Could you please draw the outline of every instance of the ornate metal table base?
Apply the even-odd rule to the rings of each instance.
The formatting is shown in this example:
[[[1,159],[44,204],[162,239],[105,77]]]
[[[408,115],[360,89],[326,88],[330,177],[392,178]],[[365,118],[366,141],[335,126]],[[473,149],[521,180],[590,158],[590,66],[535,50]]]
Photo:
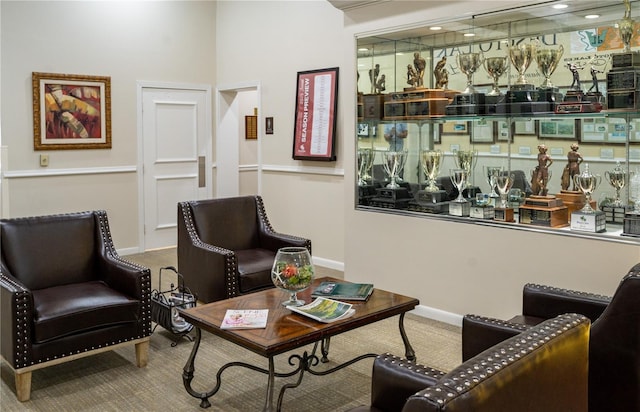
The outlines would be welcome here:
[[[228,368],[235,366],[244,367],[268,375],[267,390],[263,412],[273,412],[273,398],[275,387],[275,378],[286,378],[298,374],[297,382],[282,385],[277,401],[277,411],[281,410],[285,390],[298,387],[301,383],[305,372],[318,376],[328,375],[367,358],[372,358],[379,355],[371,353],[364,354],[331,368],[324,370],[318,370],[312,369],[319,364],[328,362],[328,355],[330,338],[325,338],[315,343],[311,352],[304,351],[302,355],[294,354],[289,357],[288,363],[295,368],[288,372],[275,372],[274,356],[268,356],[268,369],[263,368],[243,362],[231,362],[222,366],[216,374],[216,384],[210,391],[202,393],[195,391],[191,386],[195,370],[194,365],[196,356],[200,345],[202,334],[201,329],[196,326],[194,346],[184,367],[182,376],[185,389],[193,397],[201,400],[200,407],[207,408],[211,406],[209,399],[217,393],[221,385],[221,375]],[[405,355],[408,360],[416,360],[415,354],[404,329],[404,312],[399,316],[399,331],[405,347]],[[319,343],[321,358],[316,355]]]

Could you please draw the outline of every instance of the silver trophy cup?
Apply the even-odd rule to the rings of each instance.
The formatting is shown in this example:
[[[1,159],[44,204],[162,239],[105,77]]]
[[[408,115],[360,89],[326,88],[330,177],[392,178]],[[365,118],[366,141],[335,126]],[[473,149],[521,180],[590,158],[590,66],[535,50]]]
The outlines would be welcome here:
[[[396,189],[400,187],[399,182],[401,182],[400,174],[401,174],[407,159],[407,151],[402,151],[398,152],[392,151],[386,151],[382,152],[384,161],[383,166],[385,171],[389,177],[390,183],[386,185],[387,188]]]
[[[556,69],[563,56],[564,50],[563,44],[556,49],[546,48],[540,48],[535,51],[535,56],[538,67],[545,79],[539,88],[546,89],[554,88],[554,86],[550,79],[550,77]]]
[[[455,164],[458,169],[464,169],[467,173],[467,179],[471,176],[475,167],[477,162],[478,152],[477,150],[470,150],[466,151],[454,149],[453,151],[454,159]]]
[[[357,153],[358,177],[358,185],[363,186],[367,185],[371,181],[371,177],[370,173],[374,162],[375,152],[369,148],[360,148]]]
[[[466,203],[467,201],[462,194],[463,191],[467,184],[468,172],[463,169],[450,169],[450,178],[453,184],[458,190],[458,197],[453,201],[459,203]]]
[[[616,197],[613,203],[613,207],[622,207],[623,205],[620,195],[620,191],[628,184],[628,174],[622,168],[620,162],[619,161],[613,171],[605,171],[605,177],[614,188],[616,191]]]
[[[500,196],[500,208],[508,208],[508,195],[513,185],[515,179],[515,175],[511,173],[509,174],[504,174],[500,173],[495,179],[496,183],[496,187]]]
[[[574,175],[574,182],[576,187],[585,194],[586,201],[584,207],[580,211],[583,213],[595,213],[594,209],[590,206],[591,200],[591,196],[601,182],[601,176],[591,174],[589,170],[589,166],[587,163],[585,169],[580,175]]]
[[[527,44],[522,44],[510,46],[508,48],[508,52],[511,63],[515,67],[519,74],[516,84],[521,85],[528,84],[525,77],[525,73],[530,65],[535,55],[536,47],[536,43],[529,43]]]
[[[427,186],[425,187],[425,191],[430,192],[435,192],[440,190],[436,184],[436,180],[439,174],[442,163],[443,157],[443,152],[440,150],[425,150],[421,152],[421,160],[423,168],[424,173],[427,181]]]
[[[497,197],[496,190],[496,178],[501,175],[503,168],[500,166],[483,166],[485,176],[490,188],[490,197]]]
[[[467,85],[462,94],[471,94],[476,93],[476,91],[472,84],[472,77],[475,72],[482,66],[484,59],[484,55],[480,52],[476,53],[460,53],[457,55],[458,63],[461,72],[467,76]]]
[[[492,90],[486,95],[491,96],[498,96],[502,95],[498,85],[499,78],[506,72],[508,68],[507,61],[507,57],[492,57],[484,59],[484,66],[487,73],[491,76],[493,80]]]

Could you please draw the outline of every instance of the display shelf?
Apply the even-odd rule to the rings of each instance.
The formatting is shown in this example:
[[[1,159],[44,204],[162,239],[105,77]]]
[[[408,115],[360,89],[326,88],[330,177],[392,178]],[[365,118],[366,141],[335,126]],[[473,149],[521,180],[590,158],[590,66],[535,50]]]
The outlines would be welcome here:
[[[620,2],[589,2],[571,5],[567,11],[551,10],[548,4],[475,16],[471,19],[437,23],[445,30],[439,33],[412,31],[358,39],[358,125],[357,140],[358,162],[357,209],[406,215],[630,243],[640,243],[640,237],[624,236],[623,225],[609,222],[604,233],[586,233],[568,228],[539,226],[449,215],[444,201],[438,208],[420,203],[417,199],[432,199],[432,195],[424,195],[434,161],[438,156],[440,187],[451,197],[453,183],[448,179],[454,169],[466,168],[465,191],[471,204],[475,204],[475,194],[482,193],[494,198],[495,191],[486,174],[489,169],[499,169],[501,174],[516,173],[519,177],[513,187],[528,195],[560,196],[565,190],[577,191],[572,176],[584,174],[587,164],[596,187],[591,194],[598,209],[613,200],[616,185],[620,186],[621,201],[629,208],[640,207],[640,128],[640,80],[640,57],[620,58],[623,46],[617,28],[626,10]],[[586,98],[605,104],[599,112],[554,113],[556,107]],[[507,63],[502,76],[489,75],[488,65],[473,63],[474,59]],[[402,203],[378,197],[390,195],[387,185],[403,187]],[[527,63],[516,66],[512,61],[524,46],[533,49]],[[495,89],[515,103],[499,108],[490,96]],[[619,162],[624,172],[624,183],[607,177]],[[630,41],[630,53],[640,55],[640,34]],[[562,106],[562,110],[595,110],[595,104],[580,105]],[[608,96],[615,98],[616,110],[608,110],[605,103]],[[556,54],[551,63],[538,56],[537,51],[544,51],[540,56]],[[537,172],[540,159],[545,159],[543,176]],[[640,1],[630,1],[632,10],[639,9]],[[599,15],[597,19],[585,20],[586,14]],[[619,93],[625,93],[629,100],[620,100]],[[635,32],[640,28],[638,15]],[[414,198],[407,202],[406,193]],[[400,130],[403,136],[392,136]]]

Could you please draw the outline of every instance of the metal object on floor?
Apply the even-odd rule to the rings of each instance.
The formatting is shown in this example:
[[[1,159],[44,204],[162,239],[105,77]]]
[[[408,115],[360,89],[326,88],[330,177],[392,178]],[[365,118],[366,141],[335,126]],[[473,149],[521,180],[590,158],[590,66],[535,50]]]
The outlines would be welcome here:
[[[151,291],[152,321],[156,323],[152,332],[152,334],[159,325],[177,337],[170,346],[175,347],[180,339],[184,337],[190,341],[194,341],[192,337],[188,335],[193,328],[193,325],[187,322],[178,312],[177,308],[187,309],[196,306],[196,298],[187,287],[184,286],[184,280],[181,274],[172,266],[160,268],[158,288]],[[162,274],[163,270],[169,270],[175,272],[177,279],[177,284],[170,283],[170,289],[162,291]]]

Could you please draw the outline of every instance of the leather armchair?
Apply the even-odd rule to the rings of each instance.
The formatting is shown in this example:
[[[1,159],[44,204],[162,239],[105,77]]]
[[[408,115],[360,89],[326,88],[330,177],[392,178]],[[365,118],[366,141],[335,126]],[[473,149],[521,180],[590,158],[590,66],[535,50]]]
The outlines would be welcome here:
[[[447,373],[387,354],[378,356],[373,364],[371,406],[356,407],[352,412],[416,411],[531,412],[583,412],[587,410],[589,321],[586,317],[576,314],[566,314],[546,321],[479,354]]]
[[[17,397],[21,402],[30,399],[31,371],[128,345],[135,345],[137,366],[146,366],[151,328],[150,303],[150,270],[120,259],[112,242],[106,211],[94,211],[57,215],[0,220],[0,326],[1,332],[0,349],[3,359],[14,369]]]
[[[469,359],[478,353],[509,337],[528,330],[533,326],[560,313],[575,312],[585,315],[593,322],[590,335],[589,392],[589,412],[620,411],[640,412],[640,264],[636,264],[621,281],[613,297],[564,289],[532,284],[525,285],[523,291],[523,312],[509,320],[502,320],[467,314],[463,319],[462,340],[463,360]]]
[[[178,270],[183,275],[185,283],[201,302],[211,302],[261,290],[274,286],[271,280],[271,270],[276,253],[279,248],[292,246],[305,247],[311,252],[311,241],[300,237],[277,233],[273,229],[267,217],[261,196],[243,196],[237,197],[182,202],[178,204]]]

